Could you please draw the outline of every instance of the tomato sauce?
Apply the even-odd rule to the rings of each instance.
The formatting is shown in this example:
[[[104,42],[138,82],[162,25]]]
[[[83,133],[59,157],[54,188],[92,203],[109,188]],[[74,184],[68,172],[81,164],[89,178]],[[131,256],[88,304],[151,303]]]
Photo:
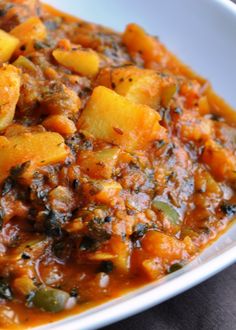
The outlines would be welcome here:
[[[122,34],[96,24],[86,22],[61,12],[36,0],[3,0],[0,5],[0,240],[0,329],[28,328],[51,322],[83,311],[178,270],[186,265],[232,223],[236,213],[236,113],[214,93],[209,82],[184,65],[156,38],[149,35],[137,24],[129,24]]]

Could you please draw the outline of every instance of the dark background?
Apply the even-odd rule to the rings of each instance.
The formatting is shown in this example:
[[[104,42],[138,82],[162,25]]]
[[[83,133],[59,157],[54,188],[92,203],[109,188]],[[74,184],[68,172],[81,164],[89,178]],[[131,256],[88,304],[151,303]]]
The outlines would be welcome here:
[[[147,311],[102,329],[103,330],[236,330],[236,264],[228,268],[214,277],[176,297]],[[235,4],[236,0],[232,0]]]

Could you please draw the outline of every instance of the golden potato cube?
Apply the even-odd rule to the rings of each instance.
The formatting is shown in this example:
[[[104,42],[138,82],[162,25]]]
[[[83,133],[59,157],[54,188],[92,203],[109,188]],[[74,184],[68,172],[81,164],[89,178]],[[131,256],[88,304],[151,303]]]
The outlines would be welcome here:
[[[35,50],[34,45],[36,40],[37,41],[41,41],[45,39],[47,35],[47,32],[46,27],[41,20],[37,17],[32,17],[27,20],[19,25],[18,25],[13,29],[10,32],[11,35],[19,39],[20,41],[19,49],[18,49],[17,53],[22,53],[26,54],[31,52]],[[24,50],[20,49],[22,45],[23,47],[24,45]]]
[[[122,38],[123,43],[132,57],[135,57],[137,54],[143,58],[145,67],[151,69],[160,70],[160,68],[165,68],[174,73],[178,75],[183,75],[191,79],[195,79],[201,83],[201,84],[205,84],[206,80],[202,77],[193,72],[189,67],[185,65],[175,56],[161,43],[159,39],[155,37],[148,34],[143,28],[136,24],[132,23],[127,26]]]
[[[167,108],[171,100],[177,90],[177,85],[175,79],[171,76],[166,75],[164,76],[160,74],[153,70],[143,69],[133,66],[127,66],[127,67],[111,69],[112,68],[105,68],[100,71],[98,76],[96,79],[96,85],[101,85],[112,89],[119,94],[125,97],[131,101],[138,104],[145,104],[155,109],[157,109],[160,105]]]
[[[112,79],[114,79],[115,89],[116,92],[121,95],[126,96],[126,98],[135,103],[141,104],[145,104],[153,108],[157,108],[160,102],[160,92],[161,80],[157,73],[153,71],[133,67],[128,69],[124,68],[120,68],[115,70],[113,76],[112,74]]]
[[[128,272],[130,268],[130,258],[131,246],[129,240],[124,240],[119,236],[113,235],[109,242],[112,251],[116,256],[115,260],[113,258],[113,262],[117,270],[123,273]]]
[[[84,188],[84,193],[87,197],[89,199],[98,203],[112,205],[116,204],[119,194],[122,189],[122,186],[117,182],[113,180],[95,180],[84,184],[83,190]]]
[[[98,73],[99,67],[99,62],[100,62],[98,54],[94,51],[90,50],[84,50],[80,49],[76,50],[69,50],[57,49],[53,51],[53,55],[57,62],[62,65],[70,69],[75,72],[85,76],[94,76]]]
[[[100,183],[102,187],[101,191],[100,191],[95,195],[94,196],[94,200],[101,203],[108,204],[113,204],[114,200],[115,201],[119,194],[122,189],[121,185],[117,182],[112,180],[111,181],[107,181],[101,182]]]
[[[14,117],[16,105],[19,98],[20,92],[20,86],[21,80],[20,71],[15,67],[11,65],[5,65],[0,68],[0,131],[6,128],[12,121]]]
[[[81,151],[79,154],[78,159],[77,161],[80,166],[81,170],[92,178],[98,179],[101,178],[107,179],[111,178],[113,169],[114,168],[118,158],[120,151],[120,149],[116,147],[113,148],[105,149],[97,151]]]
[[[50,115],[52,116],[48,116],[42,123],[42,124],[47,130],[57,132],[62,135],[65,136],[74,134],[76,131],[76,127],[73,121],[65,116],[63,115]]]
[[[0,62],[1,64],[10,60],[11,57],[14,52],[19,45],[19,40],[15,37],[4,31],[0,29]]]
[[[167,261],[170,262],[175,260],[182,259],[187,256],[187,252],[185,248],[185,243],[182,241],[172,236],[167,235],[163,233],[156,231],[152,230],[154,231],[149,231],[144,237],[141,242],[143,250],[149,254],[150,256],[162,258],[162,259]]]
[[[161,78],[155,71],[151,70],[141,69],[132,65],[127,67],[112,69],[107,69],[102,70],[98,77],[98,82],[101,81],[101,85],[114,89],[114,91],[123,96],[124,96],[131,101],[138,104],[145,104],[153,108],[157,108],[160,104],[161,84]],[[105,78],[107,75],[107,79]]]
[[[133,55],[138,52],[139,52],[145,61],[149,61],[156,60],[156,58],[160,58],[161,56],[165,55],[164,48],[155,38],[149,35],[145,32],[143,28],[142,28],[136,24],[129,24],[126,29],[123,35],[122,41],[128,49],[128,50],[132,56]]]
[[[100,86],[95,88],[91,97],[78,122],[78,127],[80,131],[87,136],[106,141],[106,142],[118,145],[128,151],[145,148],[148,143],[154,140],[162,138],[165,133],[165,129],[159,125],[160,115],[149,106],[136,104],[119,95],[113,91],[105,87]]]
[[[159,259],[152,258],[150,259],[146,259],[142,262],[141,269],[146,276],[151,280],[154,280],[162,276],[163,274],[163,270],[159,261]]]
[[[9,174],[10,169],[13,167],[25,163],[23,162],[31,161],[31,169],[39,167],[64,161],[68,155],[69,152],[68,149],[64,143],[64,139],[58,133],[50,132],[43,132],[41,133],[27,133],[15,136],[9,137],[8,139],[4,137],[0,137],[0,181],[6,178]]]
[[[213,140],[208,140],[205,144],[204,150],[201,159],[203,163],[207,164],[210,169],[211,174],[213,175],[216,180],[221,181],[225,180],[235,182],[236,178],[236,158],[232,151],[223,147],[219,144]]]
[[[33,291],[37,289],[37,288],[34,284],[32,280],[28,276],[24,275],[24,276],[19,277],[14,280],[13,282],[13,286],[16,291],[20,294],[25,296],[29,294]]]

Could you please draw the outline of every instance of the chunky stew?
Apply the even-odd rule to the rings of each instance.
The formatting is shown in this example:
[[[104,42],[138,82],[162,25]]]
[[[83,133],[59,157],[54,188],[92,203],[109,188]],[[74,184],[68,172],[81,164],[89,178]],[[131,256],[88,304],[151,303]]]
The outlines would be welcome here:
[[[1,0],[0,5],[0,299],[0,328],[25,328],[52,321],[84,310],[144,284],[158,279],[183,267],[232,223],[236,212],[236,114],[213,91],[208,81],[193,72],[166,49],[157,37],[150,36],[137,24],[129,24],[121,34],[104,27],[69,16],[35,0]]]

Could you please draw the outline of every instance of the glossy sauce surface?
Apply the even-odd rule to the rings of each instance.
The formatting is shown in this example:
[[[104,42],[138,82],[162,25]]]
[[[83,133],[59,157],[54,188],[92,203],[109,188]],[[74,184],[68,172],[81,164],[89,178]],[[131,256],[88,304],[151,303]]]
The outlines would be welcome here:
[[[0,8],[0,47],[3,38],[5,50],[0,50],[0,99],[0,153],[0,328],[25,328],[53,321],[74,314],[118,296],[130,290],[160,278],[183,267],[196,256],[230,224],[236,213],[236,143],[235,112],[214,93],[208,81],[193,72],[168,51],[162,43],[135,24],[129,24],[122,35],[106,28],[71,17],[35,0],[1,1]]]

